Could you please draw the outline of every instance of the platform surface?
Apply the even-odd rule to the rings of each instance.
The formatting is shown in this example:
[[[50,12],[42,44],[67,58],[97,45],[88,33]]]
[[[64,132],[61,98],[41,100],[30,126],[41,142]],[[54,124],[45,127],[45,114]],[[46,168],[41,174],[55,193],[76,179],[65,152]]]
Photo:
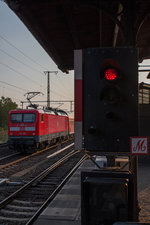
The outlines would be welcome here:
[[[94,168],[94,165],[89,159],[82,164],[68,181],[53,200],[38,218],[34,224],[35,225],[50,225],[48,224],[55,225],[81,225],[81,212],[80,214],[81,206],[80,208],[81,203],[80,199],[81,189],[80,175],[82,170],[85,168],[87,169],[85,170],[89,170]]]
[[[77,170],[64,186],[53,200],[41,214],[37,219],[34,224],[35,225],[81,225],[81,211],[80,213],[81,207],[80,208],[81,204],[80,198],[81,188],[80,182],[81,178],[80,179],[81,170],[85,170],[83,169],[90,170],[96,167],[95,166],[92,162],[91,160],[86,160]],[[139,218],[139,222],[144,223],[150,223],[150,197],[149,199],[150,191],[150,165],[148,164],[140,164],[138,170],[138,191],[139,203],[141,208]]]

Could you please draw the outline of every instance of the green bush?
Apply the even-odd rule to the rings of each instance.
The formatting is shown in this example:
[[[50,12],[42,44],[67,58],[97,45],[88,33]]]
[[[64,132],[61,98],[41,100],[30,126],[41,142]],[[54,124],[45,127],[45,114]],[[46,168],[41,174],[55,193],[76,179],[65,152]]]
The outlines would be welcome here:
[[[0,100],[0,128],[4,130],[7,130],[8,128],[8,119],[9,111],[13,109],[16,109],[18,105],[14,102],[10,99],[12,98],[6,97],[6,98],[2,96]]]
[[[8,131],[6,130],[0,130],[0,143],[2,143],[7,142],[8,138]]]

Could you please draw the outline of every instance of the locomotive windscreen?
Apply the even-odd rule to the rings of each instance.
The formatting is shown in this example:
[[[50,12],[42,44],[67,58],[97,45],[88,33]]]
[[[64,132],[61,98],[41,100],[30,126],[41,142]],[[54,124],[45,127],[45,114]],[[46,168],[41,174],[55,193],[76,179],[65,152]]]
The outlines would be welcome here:
[[[13,113],[15,114],[11,114],[11,122],[14,123],[29,122],[30,123],[35,122],[35,114],[33,113],[25,113],[27,114],[23,113]]]

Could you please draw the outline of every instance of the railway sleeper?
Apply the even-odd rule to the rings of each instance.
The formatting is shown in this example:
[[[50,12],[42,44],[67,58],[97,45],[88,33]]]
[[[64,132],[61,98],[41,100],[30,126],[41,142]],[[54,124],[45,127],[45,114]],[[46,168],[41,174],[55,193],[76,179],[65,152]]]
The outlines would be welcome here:
[[[40,192],[34,192],[36,193],[34,194],[39,196],[31,197],[31,194],[30,196],[26,196],[27,199],[29,200],[33,199],[35,201],[42,201],[43,204],[43,200],[44,201],[49,197],[49,193],[45,194],[46,195],[41,195]],[[41,203],[41,205],[42,205],[42,204]]]
[[[35,212],[40,208],[38,207],[34,207],[22,206],[18,205],[20,206],[14,205],[8,204],[10,205],[5,206],[5,209],[10,210],[16,211],[15,210],[19,211],[23,212],[22,211],[26,212],[30,211],[28,212]]]
[[[4,220],[6,222],[8,222],[12,224],[14,224],[14,222],[26,222],[30,219],[28,218],[20,218],[6,217],[0,216],[0,223],[3,224],[4,224]]]
[[[41,190],[41,188],[36,189],[32,193],[33,194],[35,193],[35,195],[44,196],[46,195],[46,193],[51,193],[55,188],[52,188],[51,189],[50,188],[48,189],[48,188],[43,188],[43,190]],[[44,193],[41,193],[41,192],[44,192]],[[29,195],[31,195],[30,193]],[[31,193],[31,192],[30,192]],[[37,197],[38,197],[38,196]]]
[[[58,182],[56,181],[43,181],[42,184],[38,184],[41,185],[46,185],[44,186],[49,185],[58,185]]]
[[[25,197],[29,199],[30,199],[31,195],[39,195],[37,196],[34,197],[34,198],[36,202],[38,198],[39,200],[39,196],[40,198],[45,198],[46,193],[49,193],[53,191],[54,189],[55,188],[52,189],[42,189],[44,190],[39,189],[33,190],[35,191],[25,193]]]
[[[56,187],[55,186],[51,187],[46,185],[47,186],[43,185],[45,186],[42,186],[42,189],[39,185],[37,186],[33,186],[35,187],[31,190],[26,190],[25,194],[27,194],[31,195],[33,193],[34,195],[34,192],[42,192],[39,194],[44,195],[45,194],[44,191],[54,191],[52,190]]]
[[[51,181],[55,181],[56,182],[60,181],[60,179],[57,175],[57,177],[53,176],[50,176],[47,180],[51,182]]]
[[[23,195],[22,197],[20,196],[19,200],[23,201],[27,200],[28,201],[32,201],[37,202],[35,201],[40,202],[42,201],[43,204],[43,198],[45,199],[45,198],[49,196],[50,195],[45,196],[44,194],[44,197],[43,196],[43,194],[39,193],[42,191],[38,192],[38,194],[36,193],[34,194],[39,196],[32,197],[34,196],[31,197],[31,191],[29,195],[28,193]]]
[[[33,212],[25,212],[21,211],[23,212],[9,210],[3,209],[1,209],[0,212],[1,216],[5,216],[9,217],[13,216],[12,217],[16,216],[16,218],[23,218],[21,217],[25,218],[28,217],[29,218],[35,213]]]
[[[42,205],[42,202],[35,202],[31,201],[33,202],[29,201],[15,200],[13,200],[12,203],[14,205],[16,205],[20,206],[18,205],[23,206],[23,205],[26,206],[30,206],[28,207],[32,206],[30,207],[34,206],[38,206],[37,207]]]
[[[45,199],[48,195],[48,194],[54,190],[55,189],[49,190],[47,190],[41,191],[41,189],[39,190],[34,190],[33,192],[29,191],[31,192],[24,193],[24,194],[22,198],[21,195],[19,199],[23,201],[25,201],[26,198],[28,201],[33,200],[30,198],[34,198],[34,201],[39,201],[37,202],[42,201],[40,200],[44,198]],[[31,195],[35,194],[34,195],[36,196],[32,197],[34,196],[31,197]],[[47,193],[48,193],[47,196],[45,196],[46,194]],[[46,192],[46,193],[42,193],[45,192]]]
[[[55,182],[51,182],[51,184],[49,181],[48,183],[44,183],[38,184],[38,187],[40,187],[45,189],[49,188],[49,190],[54,187],[58,185],[59,184]],[[49,186],[50,184],[51,186],[52,187]]]

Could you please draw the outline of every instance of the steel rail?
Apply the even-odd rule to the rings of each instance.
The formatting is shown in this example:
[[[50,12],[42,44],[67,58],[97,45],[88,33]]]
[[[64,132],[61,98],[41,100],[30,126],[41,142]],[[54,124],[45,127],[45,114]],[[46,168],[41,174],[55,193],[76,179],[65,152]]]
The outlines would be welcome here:
[[[29,225],[33,224],[33,223],[44,209],[54,198],[60,190],[72,175],[76,170],[83,162],[85,160],[88,158],[87,155],[84,155],[80,160],[69,173],[60,184],[52,193],[49,197],[38,210],[29,220],[25,225]]]
[[[19,155],[21,153],[13,153],[13,154],[0,158],[0,162],[4,160],[12,157],[13,156]]]
[[[7,143],[5,141],[4,143],[0,143],[0,149],[2,147],[6,147],[7,145]]]
[[[25,190],[29,187],[34,186],[40,181],[44,178],[55,169],[58,167],[69,158],[73,156],[75,154],[79,153],[79,151],[77,151],[73,150],[73,151],[69,153],[61,159],[45,170],[41,173],[26,184],[20,188],[12,194],[0,202],[0,209],[6,205],[12,200],[19,194]]]
[[[25,160],[36,155],[41,154],[41,153],[49,150],[57,147],[59,143],[57,144],[56,144],[52,146],[46,148],[40,151],[38,151],[30,155],[28,155],[24,157],[9,163],[8,163],[5,165],[0,166],[0,171],[3,169],[8,168],[6,167],[11,166],[15,164]],[[67,141],[63,142],[62,144],[66,142]]]

